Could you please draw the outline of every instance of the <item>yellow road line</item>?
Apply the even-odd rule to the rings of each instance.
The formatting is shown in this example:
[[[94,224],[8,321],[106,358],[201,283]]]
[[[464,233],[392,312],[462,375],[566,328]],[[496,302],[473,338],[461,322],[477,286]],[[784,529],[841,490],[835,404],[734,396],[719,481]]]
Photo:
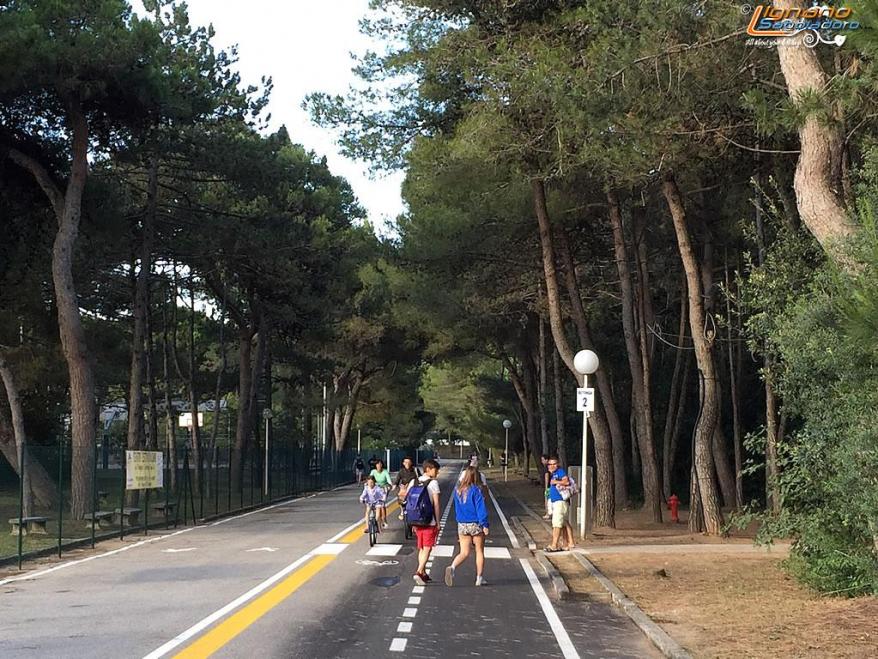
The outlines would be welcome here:
[[[224,646],[247,628],[293,593],[336,558],[336,555],[317,555],[273,588],[219,624],[181,652],[175,655],[175,659],[192,659],[208,657]]]
[[[330,554],[314,556],[278,584],[217,625],[175,656],[175,659],[200,659],[208,657],[219,650],[263,616],[286,599],[335,559],[337,555]],[[363,537],[362,526],[359,526],[340,539],[341,544],[354,544]],[[399,502],[393,502],[387,509],[388,515],[399,507]]]

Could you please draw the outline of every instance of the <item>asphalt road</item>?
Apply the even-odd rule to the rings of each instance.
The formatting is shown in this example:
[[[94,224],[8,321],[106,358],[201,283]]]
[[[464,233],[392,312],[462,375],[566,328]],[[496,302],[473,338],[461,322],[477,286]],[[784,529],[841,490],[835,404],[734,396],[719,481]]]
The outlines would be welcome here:
[[[456,537],[456,524],[448,498],[462,464],[449,462],[440,473],[443,511],[448,515],[431,568],[435,583],[419,589],[411,578],[417,562],[413,539],[406,542],[395,511],[375,550],[370,550],[360,524],[359,488],[351,486],[202,526],[124,544],[124,550],[61,564],[59,569],[29,573],[23,579],[0,581],[0,656],[5,657],[280,657],[439,657],[653,657],[658,653],[625,616],[607,604],[553,600],[539,579],[540,571],[506,529],[496,508],[492,509],[485,575],[488,586],[474,587],[474,560],[458,569],[453,589],[441,583]],[[516,503],[500,500],[499,509],[515,512]]]

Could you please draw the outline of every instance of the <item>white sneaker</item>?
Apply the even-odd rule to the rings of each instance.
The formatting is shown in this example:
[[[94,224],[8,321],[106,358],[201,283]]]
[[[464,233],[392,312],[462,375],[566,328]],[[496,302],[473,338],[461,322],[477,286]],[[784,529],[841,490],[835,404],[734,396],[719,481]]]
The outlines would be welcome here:
[[[388,528],[388,523],[386,522],[383,523],[383,527],[384,529]]]
[[[487,585],[487,583],[485,579],[481,576],[477,576],[475,584],[475,586],[482,586]]]
[[[455,571],[454,567],[448,566],[445,571],[444,581],[447,587],[453,587],[453,583]]]

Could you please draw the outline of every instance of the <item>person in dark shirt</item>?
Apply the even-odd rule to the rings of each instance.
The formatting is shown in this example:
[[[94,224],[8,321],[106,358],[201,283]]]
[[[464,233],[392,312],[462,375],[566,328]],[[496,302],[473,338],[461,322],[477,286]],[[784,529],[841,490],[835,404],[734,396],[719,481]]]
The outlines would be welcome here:
[[[399,519],[403,520],[403,511],[405,508],[405,501],[408,490],[414,480],[415,482],[421,475],[419,468],[415,467],[412,458],[407,456],[403,459],[401,467],[397,474],[393,487],[399,489],[398,496],[400,503],[400,510]]]

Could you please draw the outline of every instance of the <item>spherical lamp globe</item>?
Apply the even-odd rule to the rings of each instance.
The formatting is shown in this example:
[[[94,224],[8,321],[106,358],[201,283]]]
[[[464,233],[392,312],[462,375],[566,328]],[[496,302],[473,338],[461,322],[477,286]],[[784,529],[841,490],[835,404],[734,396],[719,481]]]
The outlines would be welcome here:
[[[502,424],[504,428],[508,430],[509,429],[512,427],[512,423],[510,420],[506,419],[507,420],[504,420]]]
[[[599,360],[597,354],[590,350],[582,350],[577,352],[574,358],[574,366],[577,372],[583,375],[590,375],[596,372],[599,366]]]

